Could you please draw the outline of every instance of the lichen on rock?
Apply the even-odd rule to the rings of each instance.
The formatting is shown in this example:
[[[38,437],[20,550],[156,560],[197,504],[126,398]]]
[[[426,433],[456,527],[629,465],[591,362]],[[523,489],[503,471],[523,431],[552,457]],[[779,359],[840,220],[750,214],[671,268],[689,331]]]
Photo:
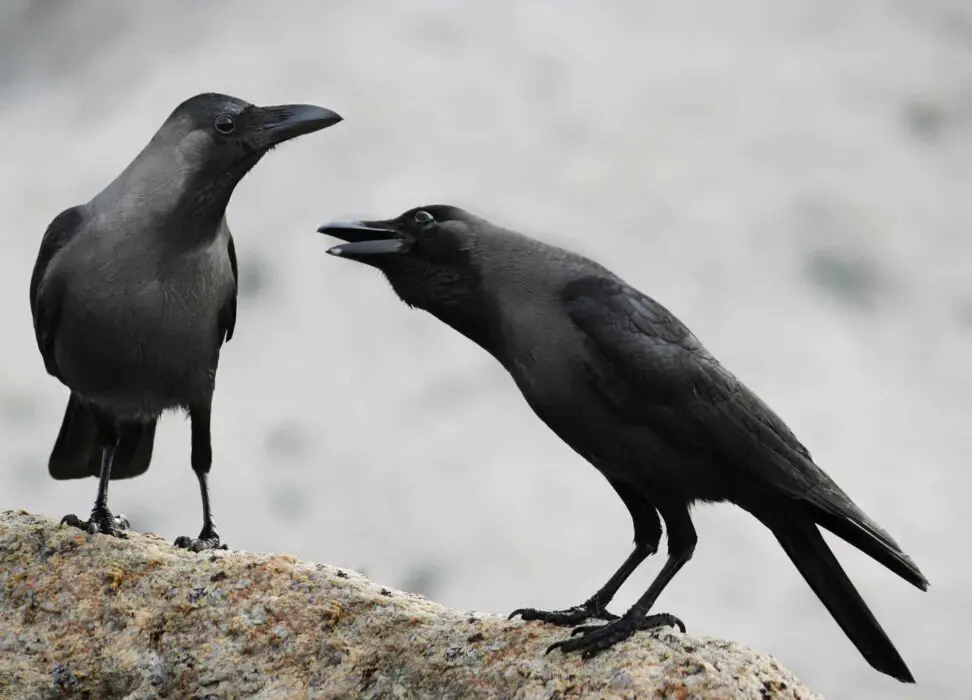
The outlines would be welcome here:
[[[56,521],[19,511],[0,513],[0,699],[86,698],[92,700],[167,698],[605,698],[818,698],[776,661],[732,642],[694,638],[668,629],[638,636],[587,662],[575,655],[543,654],[546,647],[568,631],[541,624],[506,620],[504,616],[450,610],[419,596],[381,587],[351,571],[303,562],[287,555],[224,551],[196,554],[176,549],[160,537],[133,533],[124,540],[59,527]]]

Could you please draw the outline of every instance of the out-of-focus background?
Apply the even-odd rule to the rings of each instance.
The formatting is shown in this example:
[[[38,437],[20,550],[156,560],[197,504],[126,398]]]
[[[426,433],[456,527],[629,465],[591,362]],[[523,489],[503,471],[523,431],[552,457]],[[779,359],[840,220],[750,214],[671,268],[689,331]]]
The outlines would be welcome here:
[[[715,354],[780,413],[838,482],[913,555],[933,584],[924,595],[833,537],[836,552],[917,676],[918,687],[904,687],[870,669],[815,598],[767,530],[730,505],[697,508],[700,547],[659,603],[685,619],[692,633],[732,638],[777,656],[812,686],[834,698],[968,698],[966,633],[972,620],[972,512],[964,489],[972,489],[972,11],[967,0],[597,2],[587,0],[193,2],[6,0],[0,6],[0,305],[3,361],[0,368],[0,508],[24,508],[54,516],[89,510],[96,480],[56,483],[45,469],[68,391],[44,371],[32,334],[26,289],[43,229],[60,210],[91,197],[128,164],[179,101],[201,91],[221,91],[258,103],[311,101],[340,111],[344,124],[281,146],[244,179],[228,209],[242,267],[238,332],[222,356],[215,407],[214,507],[224,540],[238,549],[275,550],[360,570],[382,583],[420,592],[452,607],[504,612],[520,606],[563,607],[585,600],[630,552],[629,515],[602,478],[536,420],[500,366],[437,320],[403,306],[374,271],[327,256],[316,226],[338,216],[388,217],[419,204],[446,202],[594,257],[678,313]],[[201,520],[186,421],[175,415],[162,420],[152,469],[140,479],[112,484],[110,503],[138,528],[173,537],[197,533]],[[611,606],[619,612],[642,592],[662,562],[654,556]]]

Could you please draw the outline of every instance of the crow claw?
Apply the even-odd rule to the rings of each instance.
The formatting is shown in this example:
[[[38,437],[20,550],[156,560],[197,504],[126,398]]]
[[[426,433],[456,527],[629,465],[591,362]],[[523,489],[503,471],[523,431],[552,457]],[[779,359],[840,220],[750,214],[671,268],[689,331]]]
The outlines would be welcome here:
[[[601,607],[594,605],[589,601],[565,610],[547,611],[530,608],[521,608],[514,611],[509,615],[508,620],[518,615],[525,621],[539,621],[559,626],[571,626],[593,618],[609,621],[619,618]]]
[[[221,544],[219,535],[214,528],[205,526],[198,537],[178,536],[173,543],[175,547],[198,553],[207,550],[228,550],[228,545]]]
[[[76,528],[86,532],[90,535],[99,534],[107,534],[122,539],[128,538],[124,532],[130,528],[129,522],[124,515],[115,516],[105,507],[95,507],[92,511],[90,519],[86,521],[81,520],[76,514],[65,515],[61,520],[60,524]]]
[[[682,633],[686,633],[686,625],[677,617],[667,613],[660,613],[649,615],[638,621],[637,626],[638,630],[648,630],[666,626],[669,627],[677,627]]]
[[[664,626],[678,627],[684,632],[684,624],[675,616],[665,613],[660,613],[637,619],[625,616],[604,625],[585,625],[573,629],[570,638],[556,642],[548,647],[546,654],[558,647],[564,653],[579,651],[583,659],[588,659],[630,637],[637,631],[648,630]]]

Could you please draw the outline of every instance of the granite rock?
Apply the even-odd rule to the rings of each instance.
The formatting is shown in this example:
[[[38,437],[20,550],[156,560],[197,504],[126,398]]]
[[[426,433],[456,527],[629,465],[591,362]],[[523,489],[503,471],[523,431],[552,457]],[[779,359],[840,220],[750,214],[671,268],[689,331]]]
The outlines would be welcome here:
[[[0,698],[88,698],[92,700],[166,698],[574,698],[818,698],[777,661],[733,642],[693,637],[668,630],[640,635],[589,661],[543,650],[565,636],[566,630],[541,624],[506,620],[504,616],[446,609],[422,597],[385,588],[349,570],[299,561],[289,555],[226,551],[191,554],[154,535],[131,533],[127,539],[92,536],[20,510],[0,513]]]

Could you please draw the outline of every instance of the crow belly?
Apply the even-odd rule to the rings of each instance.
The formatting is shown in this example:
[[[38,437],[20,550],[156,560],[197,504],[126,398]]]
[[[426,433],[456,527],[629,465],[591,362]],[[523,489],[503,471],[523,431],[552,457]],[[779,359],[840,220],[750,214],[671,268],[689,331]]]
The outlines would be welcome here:
[[[211,396],[216,365],[218,341],[216,337],[217,320],[214,313],[210,319],[195,313],[174,316],[143,308],[124,309],[130,313],[116,313],[106,316],[88,313],[75,316],[72,322],[61,324],[56,339],[57,361],[66,384],[75,392],[120,418],[151,421],[166,409],[185,407]]]
[[[721,501],[726,499],[729,492],[725,470],[703,450],[692,450],[673,443],[647,426],[617,424],[602,423],[597,430],[582,432],[585,437],[578,450],[603,473],[611,479],[635,488],[650,498],[654,495],[690,502],[701,501]]]

